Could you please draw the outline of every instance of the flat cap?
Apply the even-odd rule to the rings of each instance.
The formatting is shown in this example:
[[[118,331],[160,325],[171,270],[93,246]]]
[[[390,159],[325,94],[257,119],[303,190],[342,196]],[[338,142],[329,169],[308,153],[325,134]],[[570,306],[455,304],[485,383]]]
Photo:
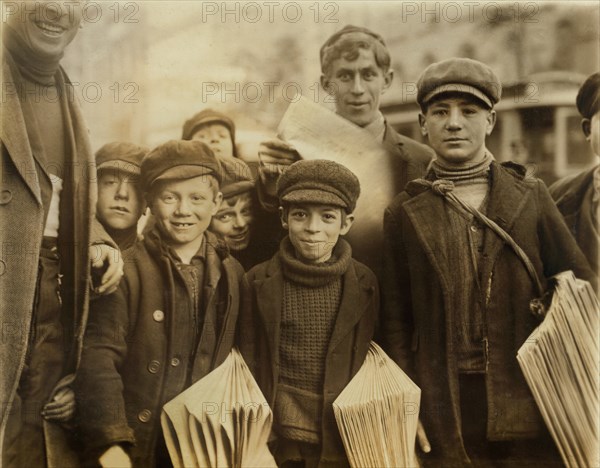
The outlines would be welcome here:
[[[341,39],[341,37],[347,34],[354,33],[361,33],[370,36],[380,43],[385,47],[385,43],[382,37],[378,34],[372,31],[367,28],[351,25],[347,25],[329,37],[323,45],[320,50],[320,60],[322,65],[323,59],[327,48],[331,46]]]
[[[128,142],[111,142],[102,146],[95,154],[96,164],[97,170],[109,169],[116,169],[122,172],[135,175],[139,175],[141,171],[141,163],[145,155],[149,152],[149,148]]]
[[[233,121],[224,114],[209,108],[199,112],[185,122],[183,127],[182,136],[182,140],[191,140],[195,132],[203,125],[214,123],[219,123],[228,128],[231,136],[232,142],[235,142],[235,126]]]
[[[182,179],[188,179],[205,175],[213,175],[220,183],[222,179],[222,172],[221,165],[208,145],[196,140],[191,141],[171,140],[152,150],[143,160],[141,166],[141,174],[143,190],[148,192],[153,183],[159,180]]]
[[[345,166],[330,160],[302,160],[294,163],[280,176],[277,185],[277,193],[280,202],[297,203],[322,204],[338,206],[350,213],[354,211],[360,192],[360,184],[358,178]]]
[[[577,109],[584,118],[591,119],[594,114],[600,110],[600,73],[596,72],[588,77],[579,90],[576,99]]]
[[[491,68],[482,62],[466,58],[453,58],[429,65],[423,72],[419,78],[417,84],[418,91],[417,100],[421,107],[426,104],[434,97],[443,93],[463,93],[473,95],[491,108],[500,100],[502,89],[500,81]]]
[[[239,159],[223,158],[220,160],[223,175],[220,189],[225,199],[253,190],[255,186],[255,180],[248,165]]]

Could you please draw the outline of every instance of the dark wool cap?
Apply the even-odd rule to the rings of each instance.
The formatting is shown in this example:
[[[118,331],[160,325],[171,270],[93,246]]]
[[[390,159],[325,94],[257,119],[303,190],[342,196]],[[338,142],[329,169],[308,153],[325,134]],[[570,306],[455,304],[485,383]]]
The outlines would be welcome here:
[[[141,171],[141,163],[145,155],[149,152],[149,148],[132,143],[126,142],[112,142],[104,145],[96,152],[95,156],[97,170],[110,169],[116,169],[122,172],[135,175],[139,175]]]
[[[502,89],[500,81],[491,68],[482,62],[466,58],[453,58],[429,65],[423,72],[419,78],[417,84],[418,91],[417,100],[421,107],[429,102],[433,97],[443,93],[466,93],[474,96],[491,108],[500,100]]]
[[[349,213],[354,211],[360,192],[360,184],[358,178],[345,166],[330,160],[302,160],[294,163],[282,174],[277,183],[277,192],[280,203],[307,203],[332,205],[342,207]]]
[[[346,25],[346,26],[332,35],[327,40],[323,45],[320,50],[320,60],[323,65],[323,59],[327,48],[331,46],[337,42],[343,36],[347,34],[354,33],[362,33],[372,37],[379,42],[385,47],[385,43],[382,37],[378,34],[366,28],[350,25]]]
[[[224,200],[246,192],[253,190],[255,186],[255,180],[248,165],[239,159],[223,158],[220,161],[222,167],[223,175],[220,191],[223,193]]]
[[[222,172],[221,165],[208,145],[196,140],[192,141],[171,140],[152,150],[142,161],[141,170],[142,183],[144,191],[149,191],[153,183],[158,180],[179,179],[188,179],[205,175],[213,175],[220,183],[222,179]]]
[[[594,114],[600,110],[600,73],[596,72],[587,78],[579,90],[577,96],[576,101],[577,109],[584,118],[591,119]]]
[[[235,142],[235,126],[233,121],[224,114],[209,108],[210,109],[205,109],[196,114],[185,122],[183,127],[182,138],[184,140],[191,140],[195,132],[203,125],[214,123],[220,123],[227,127],[230,133],[232,142]]]

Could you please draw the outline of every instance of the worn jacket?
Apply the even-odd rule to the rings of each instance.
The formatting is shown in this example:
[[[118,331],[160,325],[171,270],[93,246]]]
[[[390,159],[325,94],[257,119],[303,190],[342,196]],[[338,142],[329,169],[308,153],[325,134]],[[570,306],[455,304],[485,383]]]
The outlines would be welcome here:
[[[360,368],[364,361],[375,329],[379,304],[379,293],[376,279],[370,269],[353,260],[343,276],[343,289],[340,307],[327,353],[323,392],[324,398],[322,424],[323,430],[321,461],[328,461],[345,459],[344,450],[334,417],[332,403]],[[245,275],[243,283],[243,302],[238,325],[238,347],[256,379],[269,405],[273,408],[277,392],[279,368],[280,327],[282,314],[284,279],[280,261],[277,255],[272,259],[253,268]]]
[[[52,190],[49,176],[45,171],[45,156],[42,148],[32,148],[28,132],[36,132],[35,126],[26,127],[22,106],[27,105],[26,98],[21,95],[22,83],[8,51],[3,48],[2,71],[2,87],[5,91],[0,106],[1,129],[0,138],[0,320],[3,325],[3,336],[0,350],[0,452],[5,426],[24,365],[32,317],[40,250],[45,221],[45,206],[49,206]],[[89,259],[88,246],[92,243],[106,243],[116,247],[95,219],[96,192],[94,184],[96,178],[94,157],[89,144],[88,130],[83,124],[83,118],[78,103],[71,94],[67,104],[73,125],[65,130],[67,152],[74,147],[65,161],[67,173],[71,178],[66,185],[73,188],[71,197],[65,192],[61,210],[66,207],[72,215],[60,218],[70,220],[61,227],[60,247],[61,251],[61,271],[64,276],[61,291],[66,331],[73,340],[73,348],[65,368],[65,372],[72,372],[77,364],[88,313],[89,278]],[[59,82],[71,83],[61,67],[57,75]]]
[[[457,361],[451,338],[455,326],[452,296],[454,288],[465,287],[447,260],[446,252],[453,248],[451,239],[447,237],[448,216],[444,198],[425,186],[413,182],[394,200],[385,213],[386,256],[382,329],[385,336],[386,349],[392,358],[415,379],[422,391],[420,415],[433,447],[432,456],[439,457],[449,464],[461,465],[469,462],[462,443]],[[488,231],[485,237],[481,261],[482,288],[486,288],[488,301],[484,309],[484,330],[488,350],[486,358],[488,411],[487,434],[489,440],[508,440],[535,437],[541,429],[540,415],[516,360],[517,352],[536,326],[537,320],[530,311],[529,302],[539,294],[521,261],[499,237]],[[594,276],[541,181],[524,177],[524,170],[516,165],[506,167],[494,162],[491,167],[491,186],[486,214],[509,233],[530,258],[539,277],[544,279],[565,270],[573,270],[579,278],[594,281]]]
[[[155,444],[161,430],[160,421],[161,409],[164,404],[222,363],[233,346],[239,303],[239,285],[243,272],[238,262],[229,255],[224,244],[211,233],[206,233],[207,250],[204,269],[205,285],[201,299],[205,324],[212,318],[217,336],[212,337],[203,332],[194,350],[184,345],[193,321],[192,302],[176,302],[177,290],[187,290],[179,271],[155,232],[150,232],[128,252],[125,265],[125,275],[116,293],[95,300],[92,304],[80,370],[76,382],[76,390],[81,434],[87,450],[98,454],[111,445],[121,443],[128,448],[134,466],[149,467],[154,465]]]
[[[567,225],[596,274],[598,274],[600,261],[598,247],[600,241],[599,228],[592,217],[594,188],[594,172],[598,170],[598,166],[574,176],[565,178],[554,183],[550,188],[550,193],[555,201],[559,210],[563,216]]]

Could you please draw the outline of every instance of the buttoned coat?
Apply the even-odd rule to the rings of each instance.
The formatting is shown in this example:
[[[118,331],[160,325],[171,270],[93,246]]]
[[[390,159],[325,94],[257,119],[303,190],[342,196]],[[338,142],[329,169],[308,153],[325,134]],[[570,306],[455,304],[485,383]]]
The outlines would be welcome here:
[[[87,450],[97,455],[114,444],[121,443],[127,445],[134,467],[154,467],[155,445],[161,429],[160,416],[164,404],[222,363],[232,349],[239,306],[239,284],[244,271],[235,259],[229,255],[223,242],[210,232],[206,232],[205,285],[201,298],[205,325],[211,318],[214,323],[215,336],[203,333],[197,345],[193,345],[193,313],[190,300],[186,303],[176,302],[176,288],[185,291],[185,284],[163,244],[156,241],[157,235],[151,231],[125,255],[125,275],[116,293],[92,301],[88,330],[86,334],[82,359],[76,385],[80,432]]]
[[[323,392],[322,441],[321,461],[338,461],[345,458],[344,450],[334,417],[332,403],[360,368],[364,361],[375,330],[379,305],[379,293],[376,279],[371,270],[353,259],[343,277],[343,291],[339,310],[328,348],[326,360]],[[256,379],[269,405],[273,409],[277,393],[277,384],[279,377],[279,352],[283,301],[284,279],[280,260],[276,254],[272,259],[253,268],[244,277],[242,294],[243,302],[238,325],[238,347]]]
[[[423,185],[413,182],[394,200],[385,213],[386,256],[382,328],[385,338],[385,349],[392,358],[413,377],[422,390],[421,417],[433,448],[432,455],[450,466],[470,463],[462,443],[457,361],[451,337],[456,326],[452,306],[452,289],[464,287],[446,256],[454,241],[447,236],[448,216],[445,199]],[[510,440],[536,437],[542,427],[539,413],[516,360],[517,351],[529,337],[538,322],[529,309],[529,302],[539,294],[519,257],[499,237],[488,231],[485,236],[480,273],[488,304],[484,309],[484,332],[487,340],[486,379],[488,403],[487,435],[490,440]],[[513,165],[506,167],[493,162],[490,169],[491,185],[486,214],[512,236],[529,257],[539,277],[544,279],[565,270],[572,270],[580,278],[594,282],[594,275],[566,226],[542,182],[537,179],[524,179],[524,169]]]
[[[3,48],[2,67],[2,83],[3,95],[0,105],[1,130],[0,139],[0,182],[0,321],[2,328],[2,338],[0,346],[0,453],[7,419],[24,365],[31,325],[40,251],[45,221],[44,206],[48,206],[52,191],[49,175],[45,171],[45,156],[42,148],[32,148],[28,132],[36,132],[34,126],[26,127],[22,106],[27,104],[22,85],[7,50]],[[88,311],[90,257],[88,250],[89,243],[107,243],[116,247],[95,219],[96,192],[95,185],[96,175],[94,158],[89,144],[88,129],[82,126],[83,118],[77,102],[71,94],[67,105],[74,127],[65,126],[66,148],[77,148],[72,153],[73,160],[65,159],[65,174],[71,177],[72,194],[61,206],[68,207],[70,214],[68,226],[61,226],[61,247],[63,282],[61,290],[66,331],[75,337],[70,358],[65,367],[66,372],[72,372],[76,368]],[[57,75],[59,83],[71,84],[61,67]]]
[[[594,172],[598,170],[598,166],[579,174],[559,180],[550,187],[550,193],[555,201],[559,210],[563,216],[567,225],[596,274],[598,274],[600,261],[598,248],[599,240],[599,228],[594,224],[592,216],[594,189]]]

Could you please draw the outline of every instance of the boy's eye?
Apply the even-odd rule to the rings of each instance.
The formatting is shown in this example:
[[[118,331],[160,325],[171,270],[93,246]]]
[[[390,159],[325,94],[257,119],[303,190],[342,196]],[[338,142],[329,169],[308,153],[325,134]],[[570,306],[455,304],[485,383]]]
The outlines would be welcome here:
[[[300,219],[306,217],[306,213],[302,211],[294,211],[296,212],[292,212],[291,215],[292,217]]]
[[[219,221],[223,222],[227,222],[231,221],[232,217],[232,215],[228,213],[224,213],[226,214],[217,215],[216,217]]]
[[[375,76],[376,78],[376,73],[372,70],[365,70],[362,75],[364,79],[365,79],[369,80],[374,78]]]
[[[323,219],[329,222],[335,221],[337,218],[337,216],[335,214],[331,213],[326,213],[323,215]]]
[[[341,81],[348,81],[352,79],[352,77],[350,73],[348,72],[343,72],[339,74],[338,77]]]

